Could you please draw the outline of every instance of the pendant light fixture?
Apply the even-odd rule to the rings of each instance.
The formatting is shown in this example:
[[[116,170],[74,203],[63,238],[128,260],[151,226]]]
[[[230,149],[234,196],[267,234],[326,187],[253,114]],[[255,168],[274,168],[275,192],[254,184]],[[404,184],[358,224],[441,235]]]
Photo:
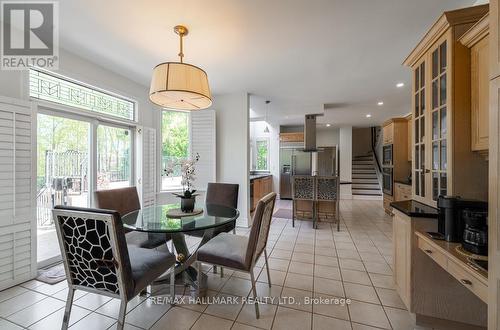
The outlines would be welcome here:
[[[174,27],[174,32],[180,37],[180,51],[178,55],[181,61],[177,62],[167,62],[158,64],[153,70],[149,96],[151,102],[161,107],[166,108],[182,110],[198,110],[208,108],[212,103],[211,93],[206,72],[199,67],[189,64],[183,62],[184,53],[183,52],[183,39],[188,33],[188,29],[184,26],[178,25]]]
[[[270,132],[269,129],[267,121],[267,117],[269,106],[269,105],[271,101],[267,100],[264,102],[266,103],[266,107],[265,118],[266,126],[264,130],[264,133],[268,133]]]

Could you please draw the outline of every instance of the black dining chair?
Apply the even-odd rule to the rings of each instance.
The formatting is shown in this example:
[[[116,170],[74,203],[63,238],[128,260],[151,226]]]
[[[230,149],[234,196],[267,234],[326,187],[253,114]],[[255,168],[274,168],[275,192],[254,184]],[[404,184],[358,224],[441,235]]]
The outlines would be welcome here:
[[[96,208],[114,210],[118,212],[122,217],[131,212],[139,210],[141,207],[136,186],[104,190],[94,191],[94,199]],[[168,235],[156,233],[144,233],[125,229],[127,243],[143,248],[155,248],[165,245],[170,238]]]
[[[271,287],[271,281],[266,247],[276,198],[276,193],[272,192],[262,198],[258,203],[253,217],[253,221],[249,237],[225,233],[221,233],[199,248],[197,252],[198,272],[201,272],[200,262],[206,263],[245,272],[250,274],[254,298],[257,299],[255,276],[253,270],[256,262],[263,252],[264,254],[269,287]],[[256,300],[255,305],[256,317],[259,318],[259,308]]]
[[[67,330],[69,321],[75,289],[121,299],[117,329],[123,329],[127,303],[156,279],[170,268],[173,275],[175,267],[175,256],[171,253],[129,245],[127,246],[122,222],[118,212],[111,210],[96,209],[62,206],[56,206],[53,211],[53,216],[68,284],[68,292],[62,328]],[[170,292],[173,297],[175,292]]]

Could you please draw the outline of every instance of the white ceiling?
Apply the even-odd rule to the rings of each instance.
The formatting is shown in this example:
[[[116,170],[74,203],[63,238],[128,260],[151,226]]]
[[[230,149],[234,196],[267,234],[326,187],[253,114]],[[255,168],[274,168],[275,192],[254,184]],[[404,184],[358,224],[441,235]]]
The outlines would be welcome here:
[[[146,0],[65,0],[60,2],[60,35],[62,47],[148,87],[152,68],[161,61],[177,60],[178,40],[172,29],[175,24],[187,25],[191,32],[185,40],[185,61],[201,67],[207,71],[213,94],[246,91],[257,97],[251,97],[251,106],[258,116],[264,116],[264,99],[272,100],[269,120],[283,124],[302,123],[304,113],[323,113],[323,104],[330,104],[332,108],[325,111],[325,116],[318,119],[319,123],[331,123],[335,126],[345,125],[366,126],[380,123],[387,118],[410,112],[410,71],[400,64],[432,23],[443,11],[472,5],[474,0],[226,0],[188,0],[184,1]],[[394,86],[399,82],[404,82],[406,87],[398,89]],[[384,106],[377,106],[378,100],[383,100]],[[368,113],[373,114],[371,119],[364,117]]]

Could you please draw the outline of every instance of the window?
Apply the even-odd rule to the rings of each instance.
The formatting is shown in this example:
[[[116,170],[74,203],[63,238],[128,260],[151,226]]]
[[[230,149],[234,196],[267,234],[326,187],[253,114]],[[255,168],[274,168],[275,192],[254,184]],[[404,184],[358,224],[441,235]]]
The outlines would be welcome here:
[[[269,169],[269,142],[267,138],[257,138],[256,141],[256,165],[255,170],[258,171],[268,171]]]
[[[120,96],[104,91],[100,89],[77,82],[70,79],[40,70],[29,69],[29,93],[30,97],[53,102],[86,110],[104,114],[112,117],[129,120],[136,120],[136,104],[132,101]]]
[[[161,170],[172,167],[174,171],[171,175],[167,176],[163,175],[162,177],[161,190],[175,190],[181,188],[181,169],[179,163],[189,157],[189,114],[184,112],[168,111],[163,111],[162,116],[161,139],[162,153]]]
[[[131,133],[129,129],[100,125],[97,127],[97,189],[112,189],[130,186],[131,176]]]

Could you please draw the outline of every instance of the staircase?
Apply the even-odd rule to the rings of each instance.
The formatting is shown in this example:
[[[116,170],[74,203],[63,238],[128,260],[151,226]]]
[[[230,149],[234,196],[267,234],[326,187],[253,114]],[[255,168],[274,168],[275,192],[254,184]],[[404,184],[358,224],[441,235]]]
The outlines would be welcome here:
[[[354,156],[352,162],[352,193],[353,199],[369,199],[382,200],[382,192],[378,181],[375,167],[372,153],[370,153],[365,156]]]

